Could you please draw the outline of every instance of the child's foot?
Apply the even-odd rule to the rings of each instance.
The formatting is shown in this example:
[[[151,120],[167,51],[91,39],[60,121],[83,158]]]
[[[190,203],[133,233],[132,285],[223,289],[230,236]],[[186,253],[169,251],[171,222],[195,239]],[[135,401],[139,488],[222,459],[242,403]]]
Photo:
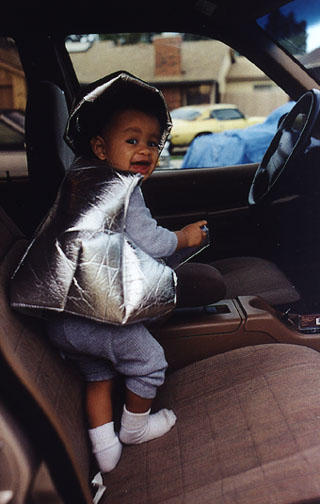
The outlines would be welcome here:
[[[125,406],[124,407],[121,423],[121,427],[119,436],[121,441],[126,444],[139,444],[160,437],[168,432],[173,427],[176,422],[176,416],[173,411],[167,409],[163,409],[154,414],[150,414],[150,410],[145,413],[133,413],[127,410]]]
[[[89,436],[91,440],[93,450],[99,467],[102,472],[110,472],[115,468],[120,458],[122,450],[122,446],[114,431],[114,423],[111,422],[89,430]]]

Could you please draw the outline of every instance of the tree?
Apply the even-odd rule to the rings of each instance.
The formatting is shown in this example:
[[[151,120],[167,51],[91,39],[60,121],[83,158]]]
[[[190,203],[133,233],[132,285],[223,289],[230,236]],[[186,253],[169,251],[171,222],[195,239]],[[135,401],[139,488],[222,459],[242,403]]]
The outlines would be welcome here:
[[[306,53],[307,37],[306,27],[307,23],[303,20],[299,22],[296,20],[294,12],[290,12],[286,15],[279,10],[272,13],[268,16],[268,21],[265,28],[269,36],[277,41],[292,54],[302,54]]]

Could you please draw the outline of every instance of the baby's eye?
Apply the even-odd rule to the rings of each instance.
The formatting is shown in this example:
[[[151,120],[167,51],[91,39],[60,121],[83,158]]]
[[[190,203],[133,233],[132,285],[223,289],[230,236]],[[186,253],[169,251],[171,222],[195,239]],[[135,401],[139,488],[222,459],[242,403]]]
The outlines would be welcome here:
[[[159,149],[159,142],[154,141],[150,141],[149,144],[150,147]]]
[[[134,145],[136,145],[138,142],[136,138],[130,138],[125,141],[128,143]]]

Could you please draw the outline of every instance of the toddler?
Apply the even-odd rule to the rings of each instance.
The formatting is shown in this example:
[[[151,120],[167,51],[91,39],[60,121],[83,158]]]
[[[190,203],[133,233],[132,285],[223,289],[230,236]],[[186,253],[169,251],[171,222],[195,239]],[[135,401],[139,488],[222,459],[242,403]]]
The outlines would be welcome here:
[[[93,283],[88,281],[87,266],[82,257],[84,246],[84,235],[89,244],[101,219],[102,197],[104,206],[113,210],[117,205],[114,173],[135,174],[138,179],[146,180],[154,170],[170,129],[170,118],[164,99],[158,90],[125,72],[118,72],[91,85],[72,108],[66,131],[66,140],[77,155],[62,185],[56,202],[20,264],[12,280],[12,306],[25,311],[45,313],[49,337],[65,356],[77,364],[86,381],[86,406],[90,440],[99,467],[102,472],[112,471],[120,459],[122,444],[139,444],[164,435],[174,426],[176,419],[174,412],[165,408],[151,415],[151,406],[158,387],[163,384],[167,365],[163,350],[142,322],[118,325],[94,316],[105,296],[104,283],[98,276]],[[176,232],[158,226],[145,205],[140,187],[136,184],[131,194],[127,211],[126,231],[135,244],[154,258],[169,258],[175,251],[187,247],[199,247],[205,240],[205,220],[193,223]],[[126,391],[119,436],[114,431],[112,401],[112,387],[114,378],[119,374],[124,376]],[[82,252],[76,246],[81,234]],[[102,193],[100,188],[106,186],[109,191]],[[98,275],[103,276],[103,264]],[[107,229],[106,220],[102,225]],[[88,295],[94,290],[94,296]]]

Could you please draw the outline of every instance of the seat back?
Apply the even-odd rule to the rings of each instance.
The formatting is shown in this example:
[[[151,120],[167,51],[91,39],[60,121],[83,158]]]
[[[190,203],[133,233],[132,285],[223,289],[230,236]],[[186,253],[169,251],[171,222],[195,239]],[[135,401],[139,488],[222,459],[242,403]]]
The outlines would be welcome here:
[[[74,158],[74,154],[65,142],[63,138],[65,128],[69,113],[64,92],[54,82],[42,81],[29,87],[27,104],[25,128],[29,175],[40,219],[44,216],[54,202],[58,188],[67,170]]]
[[[26,247],[26,240],[4,212],[0,208],[0,307],[1,311],[0,336],[0,391],[2,399],[25,428],[37,451],[47,464],[54,482],[65,502],[88,503],[92,501],[89,485],[90,465],[90,452],[83,410],[83,385],[82,378],[70,364],[63,360],[59,354],[47,341],[41,321],[13,312],[8,303],[8,288],[11,275]]]

